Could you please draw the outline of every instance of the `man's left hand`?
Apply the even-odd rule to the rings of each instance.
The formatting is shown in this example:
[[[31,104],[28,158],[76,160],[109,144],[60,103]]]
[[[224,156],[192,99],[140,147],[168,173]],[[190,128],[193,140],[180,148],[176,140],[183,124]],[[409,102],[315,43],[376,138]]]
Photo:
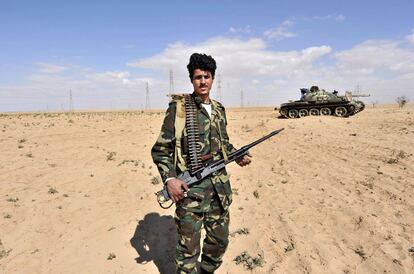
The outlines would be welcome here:
[[[242,157],[239,158],[235,160],[238,165],[243,167],[244,166],[249,165],[251,163],[251,159],[249,159],[253,156],[248,152],[247,154]]]

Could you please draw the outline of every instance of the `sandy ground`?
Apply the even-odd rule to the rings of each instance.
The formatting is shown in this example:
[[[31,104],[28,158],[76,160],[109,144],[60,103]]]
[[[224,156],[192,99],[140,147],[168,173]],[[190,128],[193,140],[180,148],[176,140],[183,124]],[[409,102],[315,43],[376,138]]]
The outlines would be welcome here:
[[[235,195],[231,210],[230,244],[218,273],[414,273],[414,106],[409,105],[402,110],[394,106],[376,106],[349,118],[323,117],[308,117],[294,120],[277,119],[274,109],[228,109],[229,133],[232,143],[239,147],[283,126],[285,131],[251,150],[254,162],[245,169],[233,164],[228,167]],[[154,192],[162,187],[157,181],[158,173],[150,158],[150,149],[159,133],[164,111],[154,112],[109,112],[0,114],[0,273],[172,273],[174,249],[176,238],[173,217],[174,209],[162,210],[156,202]]]

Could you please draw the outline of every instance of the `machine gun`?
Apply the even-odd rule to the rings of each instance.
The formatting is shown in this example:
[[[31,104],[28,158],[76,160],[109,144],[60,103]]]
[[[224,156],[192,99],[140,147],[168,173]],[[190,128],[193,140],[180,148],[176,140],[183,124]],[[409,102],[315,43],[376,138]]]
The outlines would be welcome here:
[[[284,130],[284,128],[276,130],[265,136],[251,143],[246,145],[230,154],[229,154],[227,159],[223,159],[215,161],[208,165],[197,170],[192,174],[187,170],[182,173],[177,179],[184,181],[187,185],[189,187],[196,183],[201,181],[205,178],[212,174],[214,175],[215,173],[223,168],[228,164],[243,156],[247,154],[249,149],[264,141],[277,134]],[[166,209],[172,206],[173,202],[167,206],[163,205],[170,200],[170,196],[165,185],[163,189],[155,193],[157,200],[159,204],[162,208]]]

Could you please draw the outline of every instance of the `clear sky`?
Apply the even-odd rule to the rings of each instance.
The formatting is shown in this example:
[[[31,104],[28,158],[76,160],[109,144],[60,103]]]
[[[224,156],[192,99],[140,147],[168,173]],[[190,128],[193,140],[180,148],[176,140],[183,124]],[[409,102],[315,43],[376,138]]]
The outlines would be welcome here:
[[[395,102],[396,97],[404,95],[414,101],[414,1],[295,1],[233,1],[227,0],[183,1],[58,1],[10,1],[0,0],[0,111],[45,110],[67,110],[69,106],[69,91],[72,90],[74,109],[145,108],[147,82],[149,87],[150,108],[166,108],[168,100],[166,96],[170,89],[169,70],[174,72],[174,92],[192,92],[186,68],[190,53],[201,52],[212,55],[218,63],[217,75],[211,97],[221,100],[226,106],[238,106],[243,92],[243,105],[275,106],[290,99],[295,100],[300,97],[299,88],[315,85],[330,91],[335,89],[341,92],[357,89],[372,96],[364,102]],[[221,92],[217,90],[218,74],[221,81]]]

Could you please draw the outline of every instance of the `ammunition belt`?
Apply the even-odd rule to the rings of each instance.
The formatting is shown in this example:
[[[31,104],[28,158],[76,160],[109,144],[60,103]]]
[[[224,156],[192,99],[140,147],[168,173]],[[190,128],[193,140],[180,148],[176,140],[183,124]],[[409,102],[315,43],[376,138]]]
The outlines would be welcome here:
[[[185,98],[186,127],[187,131],[188,143],[187,142],[188,148],[188,160],[189,158],[188,165],[189,169],[192,174],[197,170],[202,167],[201,147],[200,146],[199,134],[197,114],[197,107],[194,98],[190,95],[186,95]]]

